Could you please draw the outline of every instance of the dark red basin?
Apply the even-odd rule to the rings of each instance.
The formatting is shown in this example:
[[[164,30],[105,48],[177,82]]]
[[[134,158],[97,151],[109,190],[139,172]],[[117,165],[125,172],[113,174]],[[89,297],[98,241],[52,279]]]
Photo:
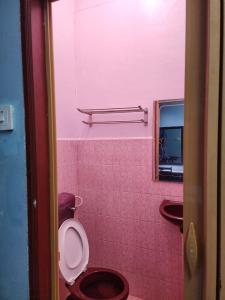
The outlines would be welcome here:
[[[183,221],[183,204],[184,203],[170,200],[163,200],[163,201],[161,204],[159,209],[162,216],[169,221],[175,224],[176,225],[181,226],[182,229]]]

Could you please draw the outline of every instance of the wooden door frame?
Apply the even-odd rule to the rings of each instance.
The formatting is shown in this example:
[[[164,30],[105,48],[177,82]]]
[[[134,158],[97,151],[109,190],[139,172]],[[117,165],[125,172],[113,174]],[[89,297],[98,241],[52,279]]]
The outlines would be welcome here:
[[[204,218],[203,229],[204,227],[204,244],[204,270],[203,293],[203,297],[206,299],[219,299],[219,292],[220,294],[218,267],[219,241],[220,241],[219,232],[219,213],[220,208],[218,195],[219,187],[219,148],[220,142],[219,138],[220,134],[219,124],[220,120],[220,106],[221,70],[222,22],[222,9],[221,5],[223,1],[217,0],[211,0],[208,2],[207,21],[207,49],[206,54],[207,58],[206,81],[205,121],[204,144],[204,177],[203,196]]]
[[[224,152],[225,146],[225,22],[224,18],[225,14],[225,6],[223,3],[222,8],[223,11],[222,16],[222,33],[223,37],[221,49],[221,84],[220,95],[221,99],[220,104],[220,136],[221,138],[219,146],[220,147],[219,162],[219,174],[220,178],[219,191],[218,195],[220,198],[220,204],[219,208],[220,212],[219,224],[220,228],[220,249],[218,257],[218,262],[219,268],[218,272],[220,279],[220,299],[223,300],[225,299],[225,254],[224,256],[225,250],[225,217],[224,219],[225,211],[225,154],[225,150]]]
[[[21,0],[21,23],[23,66],[25,109],[26,135],[27,163],[28,199],[28,223],[29,245],[29,267],[30,299],[51,300],[58,300],[58,253],[57,249],[58,223],[57,205],[56,196],[57,192],[56,183],[56,155],[55,120],[53,76],[51,45],[51,31],[48,22],[50,18],[50,12],[48,2],[43,0]]]
[[[217,226],[217,183],[212,184],[217,175],[217,167],[212,161],[217,161],[218,149],[212,148],[219,143],[213,134],[217,132],[218,102],[218,90],[219,70],[218,51],[220,31],[220,0],[188,0],[187,5],[186,66],[185,117],[186,123],[184,144],[185,158],[184,167],[185,175],[184,202],[185,200],[184,213],[185,220],[184,231],[186,235],[190,221],[196,224],[197,237],[199,241],[203,240],[199,247],[199,254],[206,254],[198,266],[193,277],[185,271],[185,300],[216,299],[216,290]],[[57,223],[56,178],[56,162],[54,92],[51,35],[51,18],[48,0],[21,0],[23,65],[26,120],[26,134],[28,177],[29,250],[30,292],[30,299],[57,300],[58,296]],[[203,171],[203,167],[206,162],[208,167]],[[204,202],[204,214],[201,208]],[[200,264],[207,267],[200,269]],[[198,148],[200,140],[202,147]],[[204,127],[209,134],[205,134]],[[207,221],[204,226],[203,220]]]
[[[217,214],[218,207],[217,202],[218,182],[217,178],[218,166],[218,129],[219,107],[220,63],[220,33],[221,29],[220,18],[221,13],[220,0],[210,0],[206,1],[196,0],[187,2],[186,73],[185,110],[185,129],[184,156],[185,160],[184,167],[184,232],[186,236],[191,222],[195,224],[199,249],[198,255],[199,259],[195,274],[191,277],[186,266],[185,271],[185,299],[188,300],[208,299],[212,300],[216,299],[217,287]]]

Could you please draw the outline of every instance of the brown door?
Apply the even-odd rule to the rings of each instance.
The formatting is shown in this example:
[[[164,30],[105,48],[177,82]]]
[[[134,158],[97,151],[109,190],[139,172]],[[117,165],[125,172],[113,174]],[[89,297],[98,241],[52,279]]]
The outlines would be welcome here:
[[[220,72],[220,16],[221,12],[220,1],[215,0],[205,1],[187,1],[187,22],[186,55],[186,83],[185,106],[185,131],[184,136],[185,140],[184,167],[184,242],[185,272],[185,300],[206,299],[212,300],[216,299],[217,289],[217,230],[218,190],[218,144],[219,100]]]

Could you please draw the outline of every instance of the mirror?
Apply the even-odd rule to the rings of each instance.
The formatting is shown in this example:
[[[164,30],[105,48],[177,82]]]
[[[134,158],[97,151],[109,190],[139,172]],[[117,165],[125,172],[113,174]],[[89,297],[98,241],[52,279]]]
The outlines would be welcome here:
[[[183,142],[184,120],[184,102],[183,98],[178,100],[161,100],[155,102],[155,179],[161,181],[183,182]]]

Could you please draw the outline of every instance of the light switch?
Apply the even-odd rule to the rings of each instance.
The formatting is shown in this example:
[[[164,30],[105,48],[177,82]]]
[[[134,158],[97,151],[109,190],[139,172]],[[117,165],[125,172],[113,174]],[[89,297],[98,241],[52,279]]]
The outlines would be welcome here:
[[[13,130],[13,106],[11,105],[0,105],[0,131],[11,130]]]

